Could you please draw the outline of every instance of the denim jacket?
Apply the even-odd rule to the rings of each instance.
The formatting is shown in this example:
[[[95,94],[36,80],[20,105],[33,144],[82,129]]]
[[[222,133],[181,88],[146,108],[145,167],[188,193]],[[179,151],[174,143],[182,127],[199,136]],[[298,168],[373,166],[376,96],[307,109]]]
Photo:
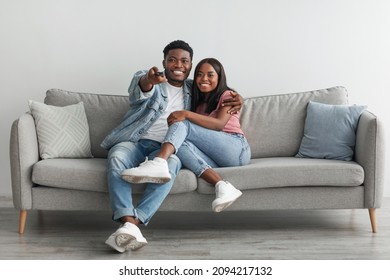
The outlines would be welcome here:
[[[167,107],[168,99],[166,85],[165,83],[154,85],[154,86],[150,93],[144,94],[139,85],[140,78],[147,73],[147,70],[141,70],[135,74],[131,82],[128,90],[129,94],[130,108],[124,117],[121,123],[108,134],[101,144],[101,147],[108,150],[115,145],[121,142],[129,141],[133,142],[137,142],[150,127],[163,113]],[[184,83],[184,109],[189,110],[191,105],[190,103],[192,80],[187,79]]]

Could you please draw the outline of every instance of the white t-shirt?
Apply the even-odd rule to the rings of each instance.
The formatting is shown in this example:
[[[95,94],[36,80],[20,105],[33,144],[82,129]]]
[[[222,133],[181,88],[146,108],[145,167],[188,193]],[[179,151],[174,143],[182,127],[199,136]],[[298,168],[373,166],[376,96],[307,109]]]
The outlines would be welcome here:
[[[172,112],[180,110],[184,110],[184,104],[183,87],[175,87],[166,82],[166,87],[168,91],[168,101],[166,109],[159,119],[155,121],[151,127],[148,130],[142,137],[144,139],[149,139],[161,142],[164,140],[166,134],[168,129],[167,118]]]

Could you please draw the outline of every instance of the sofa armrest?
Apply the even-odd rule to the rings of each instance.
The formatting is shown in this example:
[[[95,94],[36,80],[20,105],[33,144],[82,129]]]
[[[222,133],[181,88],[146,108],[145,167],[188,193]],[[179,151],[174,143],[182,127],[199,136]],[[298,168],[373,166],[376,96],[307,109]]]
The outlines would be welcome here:
[[[27,210],[32,208],[32,189],[33,185],[32,178],[32,168],[35,163],[39,161],[40,157],[39,158],[37,135],[34,120],[31,114],[25,113],[18,119],[14,121],[11,128],[10,141],[10,160],[11,176],[13,199],[14,206],[18,209]]]
[[[382,202],[384,182],[384,162],[385,156],[384,133],[383,125],[374,114],[366,110],[360,117],[357,129],[357,133],[355,151],[355,160],[363,167],[365,174],[364,184],[365,188],[365,195],[364,204],[365,208],[379,208]]]

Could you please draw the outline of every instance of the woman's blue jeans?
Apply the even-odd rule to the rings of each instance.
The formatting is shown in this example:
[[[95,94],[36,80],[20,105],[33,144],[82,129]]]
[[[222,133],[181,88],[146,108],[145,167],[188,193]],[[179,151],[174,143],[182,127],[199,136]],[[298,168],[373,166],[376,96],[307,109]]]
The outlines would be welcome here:
[[[151,183],[147,184],[146,188],[136,206],[133,204],[132,193],[132,184],[125,181],[121,178],[121,173],[126,169],[139,166],[146,158],[153,159],[161,147],[161,143],[151,140],[143,139],[135,143],[131,142],[121,142],[110,149],[108,156],[108,165],[107,169],[108,185],[110,199],[110,203],[113,213],[113,220],[118,221],[124,216],[134,216],[147,225],[151,218],[159,208],[171,189],[175,178],[181,167],[181,161],[175,156],[171,156],[168,160],[169,171],[172,179],[168,182],[163,184],[157,184]]]
[[[242,134],[228,133],[221,131],[211,130],[195,124],[187,120],[185,120],[171,125],[165,138],[164,142],[170,142],[175,148],[175,152],[182,163],[182,165],[199,176],[206,170],[210,168],[221,167],[229,167],[245,165],[249,163],[251,156],[251,152],[250,147],[246,139]]]

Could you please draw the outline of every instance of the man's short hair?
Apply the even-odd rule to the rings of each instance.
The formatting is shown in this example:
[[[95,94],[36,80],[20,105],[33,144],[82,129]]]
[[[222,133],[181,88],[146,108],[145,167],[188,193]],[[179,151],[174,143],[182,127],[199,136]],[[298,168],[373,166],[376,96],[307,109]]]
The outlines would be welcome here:
[[[182,49],[189,52],[191,60],[193,59],[193,50],[188,43],[185,42],[181,40],[177,40],[173,41],[166,46],[163,51],[164,55],[164,60],[168,54],[169,51],[175,49]]]

